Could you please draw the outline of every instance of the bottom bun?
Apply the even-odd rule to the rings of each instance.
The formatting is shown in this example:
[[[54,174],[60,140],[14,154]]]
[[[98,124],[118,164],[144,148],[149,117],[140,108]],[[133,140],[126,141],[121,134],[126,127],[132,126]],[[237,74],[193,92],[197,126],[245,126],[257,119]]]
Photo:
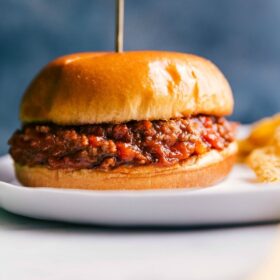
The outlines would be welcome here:
[[[94,190],[140,190],[147,189],[178,188],[204,187],[212,185],[222,180],[230,171],[235,161],[237,149],[236,143],[232,143],[227,148],[220,152],[213,150],[199,157],[193,157],[188,160],[169,167],[145,166],[123,166],[107,172],[93,169],[71,170],[66,170],[62,169],[52,170],[45,167],[31,167],[15,164],[16,174],[19,181],[25,186],[38,187],[45,187]]]

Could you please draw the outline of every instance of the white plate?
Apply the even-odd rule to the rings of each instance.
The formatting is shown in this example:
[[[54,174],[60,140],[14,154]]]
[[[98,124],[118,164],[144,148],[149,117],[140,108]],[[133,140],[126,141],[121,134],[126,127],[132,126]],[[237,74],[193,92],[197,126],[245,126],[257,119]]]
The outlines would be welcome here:
[[[280,184],[259,184],[254,182],[254,174],[245,166],[237,165],[227,179],[216,186],[204,189],[188,190],[161,190],[139,191],[96,191],[62,190],[47,188],[39,188],[35,189],[20,186],[15,179],[10,156],[0,157],[0,206],[6,210],[18,214],[35,218],[71,222],[110,225],[127,225],[131,226],[138,225],[200,225],[223,224],[269,221],[280,219]]]

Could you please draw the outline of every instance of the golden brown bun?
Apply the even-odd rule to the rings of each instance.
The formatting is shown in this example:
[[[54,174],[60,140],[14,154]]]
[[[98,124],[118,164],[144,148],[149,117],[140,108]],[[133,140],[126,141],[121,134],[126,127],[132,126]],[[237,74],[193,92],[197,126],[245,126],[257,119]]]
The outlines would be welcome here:
[[[22,101],[20,116],[22,122],[36,122],[41,121],[62,124],[80,124],[110,122],[124,122],[132,120],[144,120],[167,119],[195,114],[205,114],[221,116],[230,114],[233,109],[233,101],[231,89],[226,79],[216,66],[208,60],[194,55],[170,52],[146,51],[111,53],[83,53],[64,56],[53,61],[44,68],[33,81],[25,93]]]
[[[25,186],[38,187],[70,188],[79,189],[102,190],[134,190],[149,189],[172,188],[185,188],[210,186],[222,180],[230,171],[234,163],[237,148],[236,143],[232,143],[230,146],[221,152],[212,150],[203,156],[197,158],[193,157],[189,160],[179,164],[169,167],[143,166],[145,167],[120,167],[110,172],[106,172],[87,169],[77,171],[57,170],[51,170],[44,167],[32,167],[16,165],[16,175],[19,181]]]

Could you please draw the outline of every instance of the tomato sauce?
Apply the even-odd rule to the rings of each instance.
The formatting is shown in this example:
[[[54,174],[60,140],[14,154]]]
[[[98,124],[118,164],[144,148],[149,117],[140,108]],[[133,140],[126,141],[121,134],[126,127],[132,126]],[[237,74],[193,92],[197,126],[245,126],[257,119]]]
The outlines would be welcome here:
[[[105,123],[92,125],[70,126],[61,126],[53,124],[28,124],[17,130],[9,141],[10,147],[10,153],[17,163],[30,166],[45,166],[51,169],[88,169],[95,168],[103,170],[110,170],[122,165],[131,165],[135,166],[144,165],[170,166],[193,156],[201,155],[213,149],[220,151],[227,147],[234,139],[235,124],[228,121],[222,117],[200,115],[166,120],[146,121],[131,121],[126,123],[116,124]]]

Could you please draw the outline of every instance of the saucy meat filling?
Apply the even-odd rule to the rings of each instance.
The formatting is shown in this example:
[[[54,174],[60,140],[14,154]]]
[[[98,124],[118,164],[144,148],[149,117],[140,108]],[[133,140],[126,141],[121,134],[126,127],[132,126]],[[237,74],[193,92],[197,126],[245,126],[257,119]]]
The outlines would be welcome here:
[[[15,161],[21,165],[36,166],[40,165],[53,169],[89,169],[94,168],[104,170],[110,170],[122,165],[131,165],[135,166],[153,164],[160,166],[169,166],[198,155],[202,155],[212,149],[220,151],[227,147],[234,139],[234,124],[221,117],[200,115],[167,120],[145,121],[134,121],[118,124],[104,124],[73,126],[63,126],[52,124],[26,124],[20,130],[16,131],[9,141],[10,146],[10,153]]]

